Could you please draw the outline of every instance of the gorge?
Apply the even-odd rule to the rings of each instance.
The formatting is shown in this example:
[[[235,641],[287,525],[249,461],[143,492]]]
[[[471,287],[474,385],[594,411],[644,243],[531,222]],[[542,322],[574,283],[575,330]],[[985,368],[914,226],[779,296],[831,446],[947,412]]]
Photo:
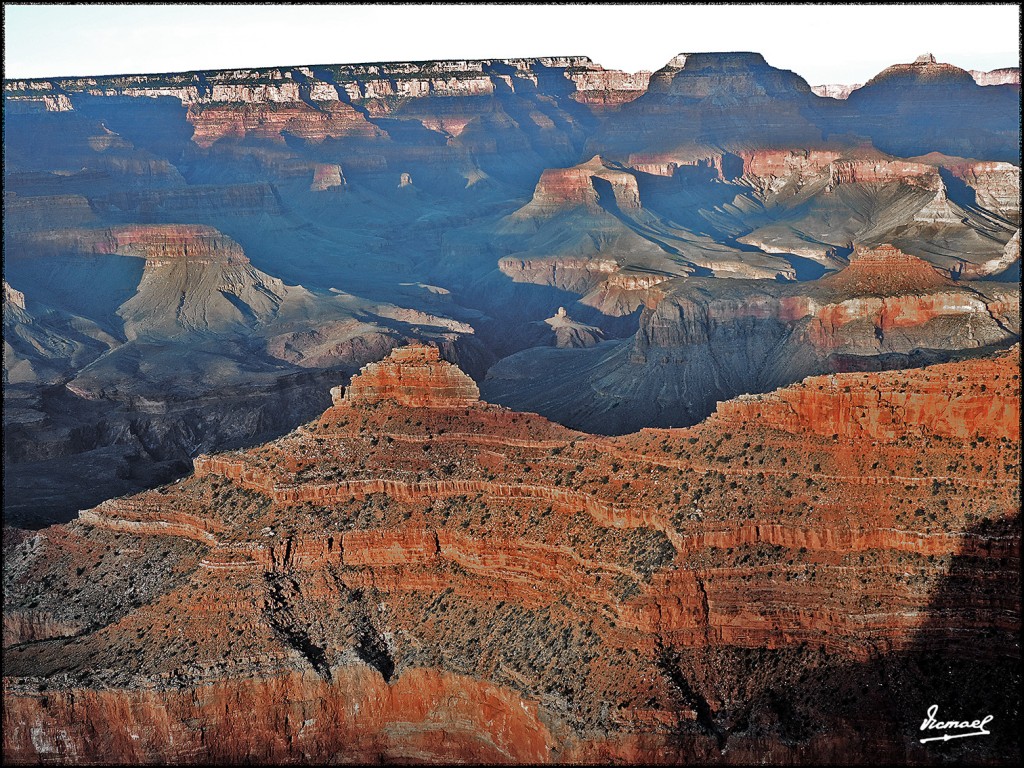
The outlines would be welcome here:
[[[476,380],[490,399],[593,432],[622,433],[648,426],[686,426],[709,415],[717,399],[768,390],[836,369],[906,367],[1005,348],[1019,338],[1019,82],[1008,76],[981,78],[930,57],[890,68],[843,99],[819,96],[796,74],[773,68],[758,53],[682,54],[651,74],[607,71],[585,57],[285,67],[171,74],[5,81],[5,288],[22,299],[5,303],[5,516],[23,526],[59,522],[106,497],[183,477],[195,453],[279,436],[326,408],[325,384],[409,341],[433,341]],[[952,280],[943,309],[916,309],[921,329],[871,342],[871,315],[846,327],[863,338],[807,354],[790,339],[798,318],[752,319],[748,307],[781,301],[855,309],[846,296],[819,297],[818,279],[843,270],[853,251],[885,244],[924,261]],[[709,390],[687,373],[674,344],[702,344],[702,337],[726,350]],[[705,312],[715,317],[714,328],[685,329]],[[723,337],[758,339],[739,350]],[[888,119],[897,106],[913,117]],[[757,352],[774,359],[769,373]]]
[[[681,53],[655,72],[608,71],[584,56],[324,65],[4,81],[4,298],[3,759],[13,764],[578,763],[1016,763],[1020,704],[1020,70],[967,71],[927,55],[888,67],[861,85],[814,85],[752,53]],[[944,719],[991,719],[988,737],[922,744],[919,726],[933,704]]]

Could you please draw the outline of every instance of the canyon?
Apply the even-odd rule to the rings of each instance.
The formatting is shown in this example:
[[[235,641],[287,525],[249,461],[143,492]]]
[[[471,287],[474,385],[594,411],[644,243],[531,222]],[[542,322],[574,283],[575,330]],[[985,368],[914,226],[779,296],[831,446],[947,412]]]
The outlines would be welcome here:
[[[581,358],[580,352],[540,347],[517,353],[495,364],[481,387],[486,397],[521,410],[556,413],[560,422],[585,431],[615,434],[652,426],[687,426],[714,410],[716,402],[752,392],[764,392],[813,375],[834,372],[912,367],[950,355],[976,355],[1018,339],[1020,324],[1017,288],[994,282],[955,280],[928,262],[885,243],[875,248],[860,247],[846,258],[847,266],[809,283],[741,279],[667,278],[649,289],[639,316],[639,330],[628,340],[590,347],[582,366],[568,361]]]
[[[746,764],[759,755],[778,762],[929,760],[915,733],[926,706],[1011,708],[1020,683],[1019,632],[1020,350],[902,372],[839,373],[719,404],[710,418],[695,427],[599,438],[478,400],[470,379],[430,347],[410,346],[363,368],[321,417],[264,446],[195,458],[192,476],[152,491],[102,502],[69,524],[6,536],[5,547],[4,755],[14,762],[317,762],[337,758],[359,762],[713,762]],[[947,759],[989,761],[1018,749],[1014,728],[992,724],[993,739],[942,746]]]
[[[1013,720],[1020,708],[1020,70],[967,71],[926,54],[855,85],[814,85],[750,52],[679,54],[654,73],[608,71],[585,56],[321,65],[4,81],[4,467],[3,756],[10,764],[199,763],[1010,763],[1020,758]],[[990,737],[922,745],[917,730],[930,705],[952,719],[993,717]]]
[[[903,367],[962,358],[1012,345],[1019,332],[1019,86],[1005,71],[985,78],[928,57],[890,68],[841,99],[819,96],[797,74],[776,69],[756,53],[680,54],[655,73],[612,72],[583,56],[290,67],[5,81],[5,283],[19,300],[4,302],[5,519],[32,527],[64,521],[109,495],[144,489],[185,475],[196,453],[278,437],[327,407],[326,383],[411,342],[431,342],[469,374],[488,399],[592,432],[630,432],[645,426],[686,426],[707,417],[717,400],[773,389],[831,369]],[[874,325],[875,304],[918,300],[888,297],[884,276],[872,300],[819,295],[821,279],[845,269],[855,251],[889,245],[930,264],[955,282],[918,304],[920,327],[879,341],[786,343],[800,318],[839,305],[848,330]],[[677,369],[679,344],[694,344],[691,361],[705,354],[698,337],[746,335],[752,343],[713,364],[713,385]],[[754,319],[745,307],[780,301],[805,305],[798,316]],[[715,317],[716,330],[685,331],[691,311]],[[777,349],[769,376],[759,347]]]

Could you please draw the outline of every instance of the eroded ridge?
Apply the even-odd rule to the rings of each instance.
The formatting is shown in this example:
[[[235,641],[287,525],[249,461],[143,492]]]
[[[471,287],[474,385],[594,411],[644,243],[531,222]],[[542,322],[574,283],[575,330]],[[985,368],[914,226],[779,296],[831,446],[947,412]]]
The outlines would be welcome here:
[[[463,374],[429,348],[402,349],[357,375],[344,397],[317,420],[263,447],[197,457],[194,476],[179,483],[87,510],[76,523],[43,531],[11,548],[5,619],[5,754],[21,760],[53,750],[85,762],[100,754],[94,733],[117,733],[116,755],[125,759],[297,761],[342,750],[355,758],[530,762],[699,759],[713,754],[746,763],[769,744],[775,755],[812,762],[844,750],[880,757],[919,749],[885,688],[894,675],[902,689],[931,698],[952,673],[933,676],[912,657],[971,659],[987,694],[999,690],[998,665],[1018,658],[1019,588],[1001,577],[1019,565],[1020,536],[1012,521],[1019,504],[1019,347],[999,356],[902,372],[837,374],[764,395],[722,403],[714,417],[691,429],[646,430],[616,439],[572,431],[539,417],[448,394]],[[126,598],[113,606],[87,584]],[[877,737],[864,747],[864,727]]]

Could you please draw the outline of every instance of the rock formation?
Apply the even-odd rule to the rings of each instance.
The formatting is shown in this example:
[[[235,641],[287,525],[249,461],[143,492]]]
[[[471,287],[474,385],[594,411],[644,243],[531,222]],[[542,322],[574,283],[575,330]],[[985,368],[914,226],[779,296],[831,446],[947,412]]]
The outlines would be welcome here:
[[[388,117],[399,102],[422,99],[491,97],[502,91],[535,88],[541,79],[555,73],[575,101],[600,109],[633,100],[645,91],[651,73],[641,72],[634,74],[605,70],[584,57],[558,57],[533,59],[457,61],[263,69],[121,77],[5,81],[5,99],[19,111],[71,111],[91,98],[174,99],[187,109],[188,122],[194,127],[193,142],[205,148],[220,140],[251,136],[280,142],[287,133],[316,143],[326,139],[381,137],[387,135],[367,117]],[[450,129],[456,121],[425,119],[423,123]]]
[[[990,112],[994,105],[1019,102],[1019,89],[1009,85],[979,86],[969,72],[949,64],[936,62],[934,56],[925,53],[912,63],[895,65],[885,69],[860,88],[851,92],[844,104],[858,114],[863,123],[859,129],[871,135],[875,146],[885,151],[906,156],[936,151],[951,155],[1008,161],[1019,163],[1019,149],[1008,146],[1004,137],[1019,132],[1019,119],[1006,114],[995,122],[979,121],[979,116]]]
[[[1014,235],[1006,244],[1001,257],[981,265],[979,269],[974,270],[966,265],[959,272],[968,277],[983,277],[991,275],[1005,276],[1015,265],[1018,271],[1020,267],[1020,229]]]
[[[817,96],[842,100],[849,97],[850,93],[863,86],[860,84],[854,84],[850,85],[844,84],[825,84],[812,86],[812,90]]]
[[[680,54],[656,73],[609,72],[582,56],[287,67],[4,82],[4,761],[14,763],[836,763],[1016,762],[1019,697],[1020,246],[1019,87],[1010,75],[975,76],[929,57],[890,68],[855,91],[820,90],[752,53]],[[992,737],[923,746],[916,730],[930,703],[951,716],[996,715]]]
[[[349,137],[378,137],[382,133],[366,120],[365,116],[348,104],[333,102],[319,105],[315,108],[300,101],[280,103],[272,99],[264,102],[256,96],[241,100],[241,105],[230,103],[226,105],[194,106],[189,108],[188,119],[194,128],[193,141],[201,147],[209,147],[217,141],[229,138],[243,138],[249,136],[283,142],[286,133],[314,142]]]
[[[933,199],[915,214],[914,221],[935,224],[939,223],[948,224],[954,224],[963,220],[967,216],[965,212],[949,200],[945,184],[940,180],[940,185]]]
[[[5,280],[3,283],[4,296],[3,297],[5,309],[9,306],[21,310],[25,310],[25,298],[23,293],[12,288]]]
[[[438,407],[449,408],[475,404],[479,399],[479,390],[473,380],[451,363],[441,360],[437,347],[410,346],[394,350],[389,357],[380,362],[368,364],[354,377],[341,398],[335,398],[335,405],[356,405],[390,401],[409,407]]]
[[[8,497],[8,520],[36,522],[100,500],[106,493],[134,491],[178,474],[198,447],[284,429],[314,414],[325,406],[318,369],[351,372],[407,339],[393,320],[355,319],[369,307],[383,314],[397,314],[392,307],[318,295],[256,269],[237,242],[215,228],[201,225],[120,225],[107,228],[78,228],[12,233],[5,267],[13,278],[40,291],[33,304],[4,303],[5,393],[7,488],[24,490]],[[446,321],[421,311],[416,319],[442,329]],[[43,386],[56,387],[47,403],[40,403],[38,392]],[[310,316],[318,318],[315,332],[308,328]]]
[[[112,337],[87,319],[38,304],[29,307],[24,293],[14,288],[4,280],[3,332],[4,386],[28,385],[32,387],[51,385],[64,379],[71,371],[89,364],[117,343]],[[20,398],[12,397],[5,401],[7,412],[15,418],[26,418],[34,422],[34,414],[26,413]]]
[[[9,761],[322,762],[339,754],[360,762],[721,762],[928,761],[935,751],[919,742],[918,726],[929,701],[966,713],[1011,712],[1019,705],[1019,431],[1019,351],[905,372],[835,374],[769,394],[723,403],[708,422],[688,430],[647,430],[617,439],[593,437],[451,392],[451,382],[469,379],[427,347],[406,347],[355,377],[340,404],[284,438],[255,448],[195,457],[195,474],[177,483],[85,510],[74,523],[5,538],[4,757]],[[960,740],[944,748],[957,761],[996,761],[1020,748],[1015,728],[994,728],[992,739]]]
[[[560,422],[592,432],[621,433],[648,425],[683,426],[699,421],[714,409],[715,403],[744,393],[765,392],[812,375],[837,371],[914,366],[943,359],[933,355],[1013,344],[1019,337],[1020,319],[1015,304],[1018,288],[1004,284],[956,282],[950,273],[889,245],[870,248],[857,246],[845,268],[808,284],[745,280],[730,280],[728,290],[711,278],[675,279],[654,287],[639,317],[639,330],[628,342],[587,351],[576,366],[567,366],[565,353],[533,348],[509,357],[492,367],[481,387],[486,398],[517,408],[555,414]],[[579,391],[593,393],[581,401]]]
[[[827,177],[826,191],[831,191],[841,184],[872,183],[900,183],[936,191],[941,183],[938,168],[934,165],[897,159],[862,149],[849,152],[822,150],[761,150],[741,154],[744,177],[755,180],[762,189],[778,193],[789,187],[798,189]]]
[[[737,239],[770,253],[791,253],[834,269],[840,265],[835,256],[855,242],[878,244],[889,242],[915,251],[940,269],[955,269],[959,259],[975,266],[998,257],[1015,229],[1014,223],[1019,217],[1012,174],[1003,175],[1000,163],[975,163],[932,153],[911,162],[863,151],[847,153],[817,152],[783,152],[755,153],[746,163],[746,178],[773,210],[770,220]],[[838,223],[830,213],[837,206],[860,206],[860,214]],[[982,199],[988,208],[978,207]]]
[[[342,189],[347,185],[343,175],[341,167],[336,164],[316,164],[314,171],[313,180],[310,186],[311,191],[323,191],[335,189]]]
[[[640,71],[633,73],[595,69],[581,69],[566,75],[574,82],[576,92],[572,95],[575,100],[592,107],[605,107],[616,106],[636,99],[647,90],[651,75],[649,71]]]
[[[9,519],[69,518],[84,505],[181,476],[195,452],[276,437],[327,406],[326,388],[411,340],[434,344],[504,402],[607,432],[704,417],[720,399],[852,365],[876,368],[947,359],[1015,340],[1019,168],[1019,88],[1011,84],[981,86],[961,71],[931,61],[902,65],[840,100],[819,98],[802,79],[751,53],[680,54],[655,74],[612,72],[581,56],[305,66],[5,81],[4,186],[5,281],[26,296],[26,309],[5,314],[5,507]],[[926,299],[869,296],[861,303],[814,283],[844,267],[855,244],[872,247],[888,243],[961,280],[985,280],[976,293],[935,288]],[[708,369],[711,382],[642,360],[685,356],[672,342],[706,337],[730,349],[725,365],[699,340],[686,365]],[[756,370],[757,346],[789,337],[775,371],[754,383],[725,371]],[[750,331],[758,340],[741,354],[727,338]],[[899,305],[917,324],[887,325]],[[714,318],[701,337],[689,312]]]
[[[959,163],[951,162],[948,167],[951,174],[965,182],[974,192],[976,204],[1013,220],[1020,218],[1020,173],[1017,167],[1009,163]]]
[[[545,170],[538,181],[531,202],[515,215],[522,217],[551,215],[556,212],[576,206],[584,206],[595,210],[600,208],[604,191],[606,204],[614,204],[625,210],[642,208],[636,177],[626,170],[604,162],[599,155],[585,163],[571,168]]]
[[[794,434],[815,433],[826,436],[835,434],[847,439],[865,438],[894,442],[912,431],[939,439],[947,438],[1018,441],[1020,436],[1019,401],[990,394],[1012,388],[1014,371],[1005,365],[1011,358],[1002,358],[996,361],[976,361],[971,364],[972,376],[965,381],[959,372],[955,383],[944,378],[961,368],[940,365],[908,372],[898,392],[886,388],[886,374],[868,373],[808,378],[798,385],[761,396],[744,396],[721,404],[712,419],[735,424],[754,420]]]
[[[874,248],[858,247],[851,255],[848,267],[824,279],[828,286],[851,295],[893,295],[930,292],[936,289],[951,287],[952,283],[928,263],[917,257],[904,253],[890,244],[885,244]]]
[[[760,147],[786,145],[794,141],[802,146],[815,145],[821,142],[821,131],[806,116],[811,103],[817,100],[804,80],[793,73],[773,68],[757,53],[697,53],[679,55],[652,76],[646,93],[618,109],[615,120],[606,122],[590,145],[613,159],[621,159],[640,145],[648,152],[667,152],[681,159],[710,147]],[[761,109],[762,119],[756,132],[743,115]]]
[[[982,86],[997,85],[1020,85],[1020,71],[1019,67],[1013,67],[1009,68],[1002,68],[989,71],[968,70],[977,83]]]
[[[607,335],[601,328],[581,322],[569,316],[565,307],[558,307],[554,315],[544,320],[533,322],[524,336],[532,346],[552,346],[560,348],[589,348],[607,339]]]
[[[603,331],[599,328],[580,323],[569,317],[564,307],[559,307],[555,315],[544,321],[544,325],[551,329],[554,333],[554,347],[590,347],[602,341],[605,337]]]
[[[72,229],[52,230],[31,237],[26,245],[39,252],[76,251],[95,254],[109,254],[142,258],[154,266],[160,266],[177,259],[208,263],[223,262],[231,265],[249,263],[239,245],[212,227],[196,225],[151,225],[147,226],[125,226],[106,229]]]
[[[81,195],[43,195],[23,196],[11,191],[5,196],[4,207],[9,219],[9,224],[5,231],[9,233],[14,231],[25,230],[29,231],[47,229],[63,226],[68,227],[87,226],[96,222],[96,217],[88,199]]]

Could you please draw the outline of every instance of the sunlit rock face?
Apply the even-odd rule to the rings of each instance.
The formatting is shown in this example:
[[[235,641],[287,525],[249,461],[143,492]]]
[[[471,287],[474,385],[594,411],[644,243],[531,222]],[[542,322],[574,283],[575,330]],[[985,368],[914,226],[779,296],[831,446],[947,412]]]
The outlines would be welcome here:
[[[1013,728],[939,747],[918,741],[927,705],[950,717],[1019,712],[1019,87],[1008,74],[973,75],[929,57],[892,67],[856,90],[818,89],[753,53],[687,53],[652,74],[608,71],[583,56],[318,66],[4,82],[4,759],[13,763],[849,763],[1012,762],[1020,748]]]
[[[440,359],[440,352],[436,347],[412,346],[394,350],[386,360],[365,366],[352,380],[338,405],[371,404],[389,400],[410,407],[453,407],[472,404],[479,400],[479,390],[471,378],[452,364]]]
[[[824,84],[812,86],[812,90],[816,95],[827,98],[840,99],[846,99],[851,93],[863,84]]]
[[[359,762],[676,763],[696,760],[746,764],[758,756],[809,765],[846,758],[892,760],[931,754],[918,740],[923,701],[974,712],[1013,707],[1019,682],[1019,346],[1007,353],[902,372],[841,373],[718,404],[710,419],[691,429],[648,429],[615,439],[593,436],[480,401],[466,376],[432,348],[413,344],[366,368],[319,418],[276,440],[251,448],[195,457],[192,476],[153,491],[103,502],[69,524],[5,536],[4,756],[11,761],[320,763],[339,753]],[[952,746],[960,760],[991,760],[1018,748],[1013,728]]]
[[[977,83],[984,86],[993,85],[1020,85],[1020,71],[1019,67],[1011,67],[1009,68],[1002,68],[989,71],[970,70],[970,73]]]

